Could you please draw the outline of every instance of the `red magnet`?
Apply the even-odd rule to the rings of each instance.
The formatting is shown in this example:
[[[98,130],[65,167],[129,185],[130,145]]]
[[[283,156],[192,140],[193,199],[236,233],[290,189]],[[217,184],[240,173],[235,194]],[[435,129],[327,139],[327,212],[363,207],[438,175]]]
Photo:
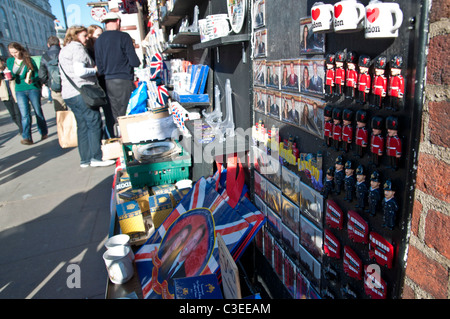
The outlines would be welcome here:
[[[363,265],[361,260],[357,255],[349,246],[345,246],[344,249],[343,263],[344,271],[347,275],[358,280],[362,280],[362,273]]]
[[[348,236],[352,241],[359,243],[363,243],[367,244],[368,242],[369,229],[368,224],[356,211],[350,210],[348,213],[348,220],[347,224]]]
[[[373,269],[371,265],[365,266],[364,285],[365,292],[371,299],[386,299],[387,289],[387,283],[381,278],[380,273]]]
[[[325,215],[326,223],[329,227],[339,229],[339,230],[343,229],[343,213],[340,207],[332,200],[327,200],[327,204],[326,211]]]
[[[340,253],[341,245],[339,241],[330,230],[326,229],[325,228],[324,237],[324,253],[329,257],[333,258],[340,259]]]
[[[387,240],[377,233],[373,232],[370,232],[369,239],[369,257],[374,259],[379,265],[383,266],[387,266],[390,270],[392,267],[394,255],[394,249],[393,245],[388,242]]]

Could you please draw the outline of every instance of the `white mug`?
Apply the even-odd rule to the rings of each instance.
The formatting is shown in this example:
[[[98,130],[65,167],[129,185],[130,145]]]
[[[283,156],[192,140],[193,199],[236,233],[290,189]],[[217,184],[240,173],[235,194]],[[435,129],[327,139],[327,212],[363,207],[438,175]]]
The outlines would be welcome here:
[[[333,24],[335,32],[352,32],[357,31],[363,28],[364,19],[365,15],[365,8],[363,4],[359,3],[355,0],[344,0],[337,2],[334,6],[334,15]]]
[[[228,19],[211,19],[209,22],[209,31],[212,35],[213,38],[215,38],[224,36],[228,35],[231,31],[231,27],[228,21]]]
[[[333,30],[333,19],[334,9],[333,5],[329,4],[325,4],[321,2],[317,2],[313,4],[311,9],[312,27],[312,32],[325,32]]]
[[[130,236],[126,234],[121,234],[110,237],[106,242],[105,245],[106,249],[109,249],[113,247],[120,246],[127,246],[131,248],[130,245]],[[133,262],[134,259],[134,254],[132,250],[130,249],[129,256]]]
[[[133,277],[134,273],[134,269],[132,261],[129,256],[131,249],[129,246],[125,246],[116,246],[106,250],[103,256],[104,261],[107,269],[108,275],[111,281],[116,284],[122,284],[128,281]]]
[[[402,11],[397,3],[384,3],[380,1],[372,1],[366,6],[365,27],[365,38],[387,38],[398,37],[398,32],[403,20],[403,15]]]

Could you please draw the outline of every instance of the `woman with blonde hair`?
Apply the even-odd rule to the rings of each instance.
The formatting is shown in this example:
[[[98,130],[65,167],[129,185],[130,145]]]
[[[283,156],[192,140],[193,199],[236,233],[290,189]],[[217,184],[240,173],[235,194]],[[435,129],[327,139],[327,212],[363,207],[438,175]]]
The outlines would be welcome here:
[[[101,131],[102,125],[101,116],[99,110],[90,109],[85,103],[79,91],[70,83],[68,76],[78,88],[84,85],[97,83],[96,68],[93,61],[88,54],[85,47],[87,40],[87,29],[82,26],[72,26],[67,30],[64,42],[64,46],[61,50],[59,57],[62,86],[62,96],[66,103],[73,112],[77,122],[77,126],[78,148],[81,160],[80,167],[84,168],[90,166],[94,167],[114,165],[114,160],[102,161],[101,138]]]
[[[87,29],[87,33],[88,39],[86,45],[86,46],[88,53],[95,63],[95,52],[94,45],[96,40],[103,32],[103,28],[98,25],[92,24],[94,25],[90,25]]]
[[[41,135],[41,140],[48,138],[48,129],[41,105],[41,88],[38,75],[38,68],[28,52],[22,45],[16,42],[12,42],[8,45],[8,49],[11,56],[7,61],[7,67],[12,73],[15,89],[17,102],[21,115],[22,127],[23,127],[21,143],[25,145],[32,145],[33,143],[31,130],[32,124],[30,105],[32,105],[36,117],[38,130]]]

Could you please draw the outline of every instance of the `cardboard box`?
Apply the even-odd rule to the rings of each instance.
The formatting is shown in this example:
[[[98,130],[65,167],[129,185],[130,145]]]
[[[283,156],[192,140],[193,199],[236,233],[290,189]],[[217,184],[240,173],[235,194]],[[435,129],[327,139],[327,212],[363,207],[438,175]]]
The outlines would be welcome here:
[[[123,156],[123,151],[120,139],[114,138],[115,139],[102,140],[102,144],[101,147],[103,155],[102,158],[103,160],[116,159],[122,156]]]

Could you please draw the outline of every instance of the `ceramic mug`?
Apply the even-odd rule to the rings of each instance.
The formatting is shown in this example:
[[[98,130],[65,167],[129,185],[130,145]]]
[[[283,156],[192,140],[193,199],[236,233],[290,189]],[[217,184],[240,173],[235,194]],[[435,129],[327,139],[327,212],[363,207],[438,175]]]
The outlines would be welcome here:
[[[374,1],[373,0],[366,6],[365,25],[365,38],[387,38],[398,37],[398,32],[403,20],[403,14],[398,3],[384,3],[378,0]]]
[[[317,2],[313,4],[311,9],[312,27],[312,32],[327,32],[333,30],[333,19],[334,9],[333,5],[329,4],[325,4],[321,2]]]
[[[337,2],[334,6],[334,15],[333,24],[335,32],[352,32],[357,31],[363,28],[364,19],[365,15],[365,8],[363,4],[359,3],[355,0],[344,0]]]
[[[126,234],[120,234],[111,237],[106,241],[105,245],[106,249],[109,249],[118,246],[127,246],[131,248],[130,245],[130,236]],[[130,249],[129,256],[133,262],[134,259],[134,254],[132,250]]]
[[[106,250],[103,256],[104,261],[107,269],[108,275],[111,281],[116,284],[122,284],[128,281],[133,277],[134,273],[134,269],[132,261],[129,256],[131,249],[129,246],[125,246],[116,246]]]
[[[228,19],[211,19],[209,22],[209,31],[213,38],[221,37],[224,36],[228,35],[231,31],[231,27],[228,21]]]

